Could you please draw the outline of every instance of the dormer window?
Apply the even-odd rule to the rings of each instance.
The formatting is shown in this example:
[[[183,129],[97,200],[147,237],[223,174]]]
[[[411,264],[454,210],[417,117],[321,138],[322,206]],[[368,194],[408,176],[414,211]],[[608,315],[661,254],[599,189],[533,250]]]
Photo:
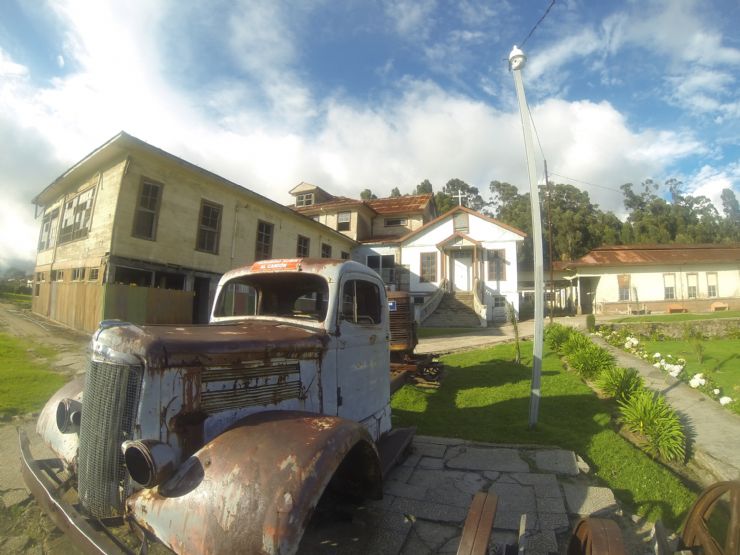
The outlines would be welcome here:
[[[351,227],[351,212],[339,212],[337,219],[337,231],[350,231]]]
[[[314,204],[314,193],[303,193],[296,195],[296,207],[302,207],[309,206]]]

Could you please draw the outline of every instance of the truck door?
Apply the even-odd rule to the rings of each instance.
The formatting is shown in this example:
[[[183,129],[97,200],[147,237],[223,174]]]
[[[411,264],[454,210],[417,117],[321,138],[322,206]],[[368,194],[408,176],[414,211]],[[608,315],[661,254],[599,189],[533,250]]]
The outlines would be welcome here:
[[[338,307],[338,331],[336,356],[338,415],[357,421],[363,421],[386,406],[389,401],[389,338],[385,292],[382,283],[361,274],[346,274],[343,280]]]

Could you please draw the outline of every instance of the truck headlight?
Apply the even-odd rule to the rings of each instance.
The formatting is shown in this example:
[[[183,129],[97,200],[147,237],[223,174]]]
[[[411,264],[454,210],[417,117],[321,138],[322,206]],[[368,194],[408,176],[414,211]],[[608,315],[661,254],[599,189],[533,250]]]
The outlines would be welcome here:
[[[144,486],[150,488],[165,482],[176,471],[176,455],[173,449],[167,444],[157,440],[129,440],[123,442],[121,446],[126,467],[132,479]]]
[[[69,398],[65,398],[57,404],[56,417],[56,421],[57,427],[61,433],[66,434],[75,433],[79,432],[79,429],[81,420],[82,404],[78,401]]]

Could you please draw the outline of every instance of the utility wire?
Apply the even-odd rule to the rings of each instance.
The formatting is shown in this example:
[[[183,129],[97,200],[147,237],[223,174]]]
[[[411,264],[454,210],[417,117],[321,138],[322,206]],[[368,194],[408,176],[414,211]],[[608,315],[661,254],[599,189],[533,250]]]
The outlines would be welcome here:
[[[541,18],[537,22],[526,37],[518,47],[522,48],[537,28],[547,16],[554,5],[556,0],[551,0],[550,4]]]
[[[622,193],[621,189],[601,185],[581,180],[570,177],[557,173],[553,171],[550,171],[550,175],[557,176],[561,178],[591,186],[612,191],[618,192]]]

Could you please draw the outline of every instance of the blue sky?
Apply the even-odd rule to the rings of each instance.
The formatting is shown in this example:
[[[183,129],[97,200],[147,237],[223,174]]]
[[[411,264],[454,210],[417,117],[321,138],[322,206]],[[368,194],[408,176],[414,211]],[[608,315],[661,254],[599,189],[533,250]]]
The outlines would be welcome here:
[[[12,259],[34,259],[38,225],[29,201],[68,167],[121,129],[280,202],[289,202],[287,191],[300,181],[313,182],[337,194],[356,196],[365,188],[386,196],[394,186],[407,193],[427,177],[438,191],[449,178],[459,177],[487,194],[490,180],[508,181],[522,188],[528,185],[514,84],[505,59],[514,44],[520,44],[550,4],[550,0],[502,1],[381,0],[281,2],[277,0],[190,2],[170,0],[96,1],[72,0],[44,1],[1,0],[0,7],[0,182],[4,201],[0,206],[0,266]],[[523,75],[529,103],[553,179],[583,187],[602,208],[622,212],[619,184],[677,177],[688,190],[718,200],[722,188],[731,187],[740,195],[740,3],[735,0],[613,1],[557,0],[546,18],[523,47],[529,59]]]

